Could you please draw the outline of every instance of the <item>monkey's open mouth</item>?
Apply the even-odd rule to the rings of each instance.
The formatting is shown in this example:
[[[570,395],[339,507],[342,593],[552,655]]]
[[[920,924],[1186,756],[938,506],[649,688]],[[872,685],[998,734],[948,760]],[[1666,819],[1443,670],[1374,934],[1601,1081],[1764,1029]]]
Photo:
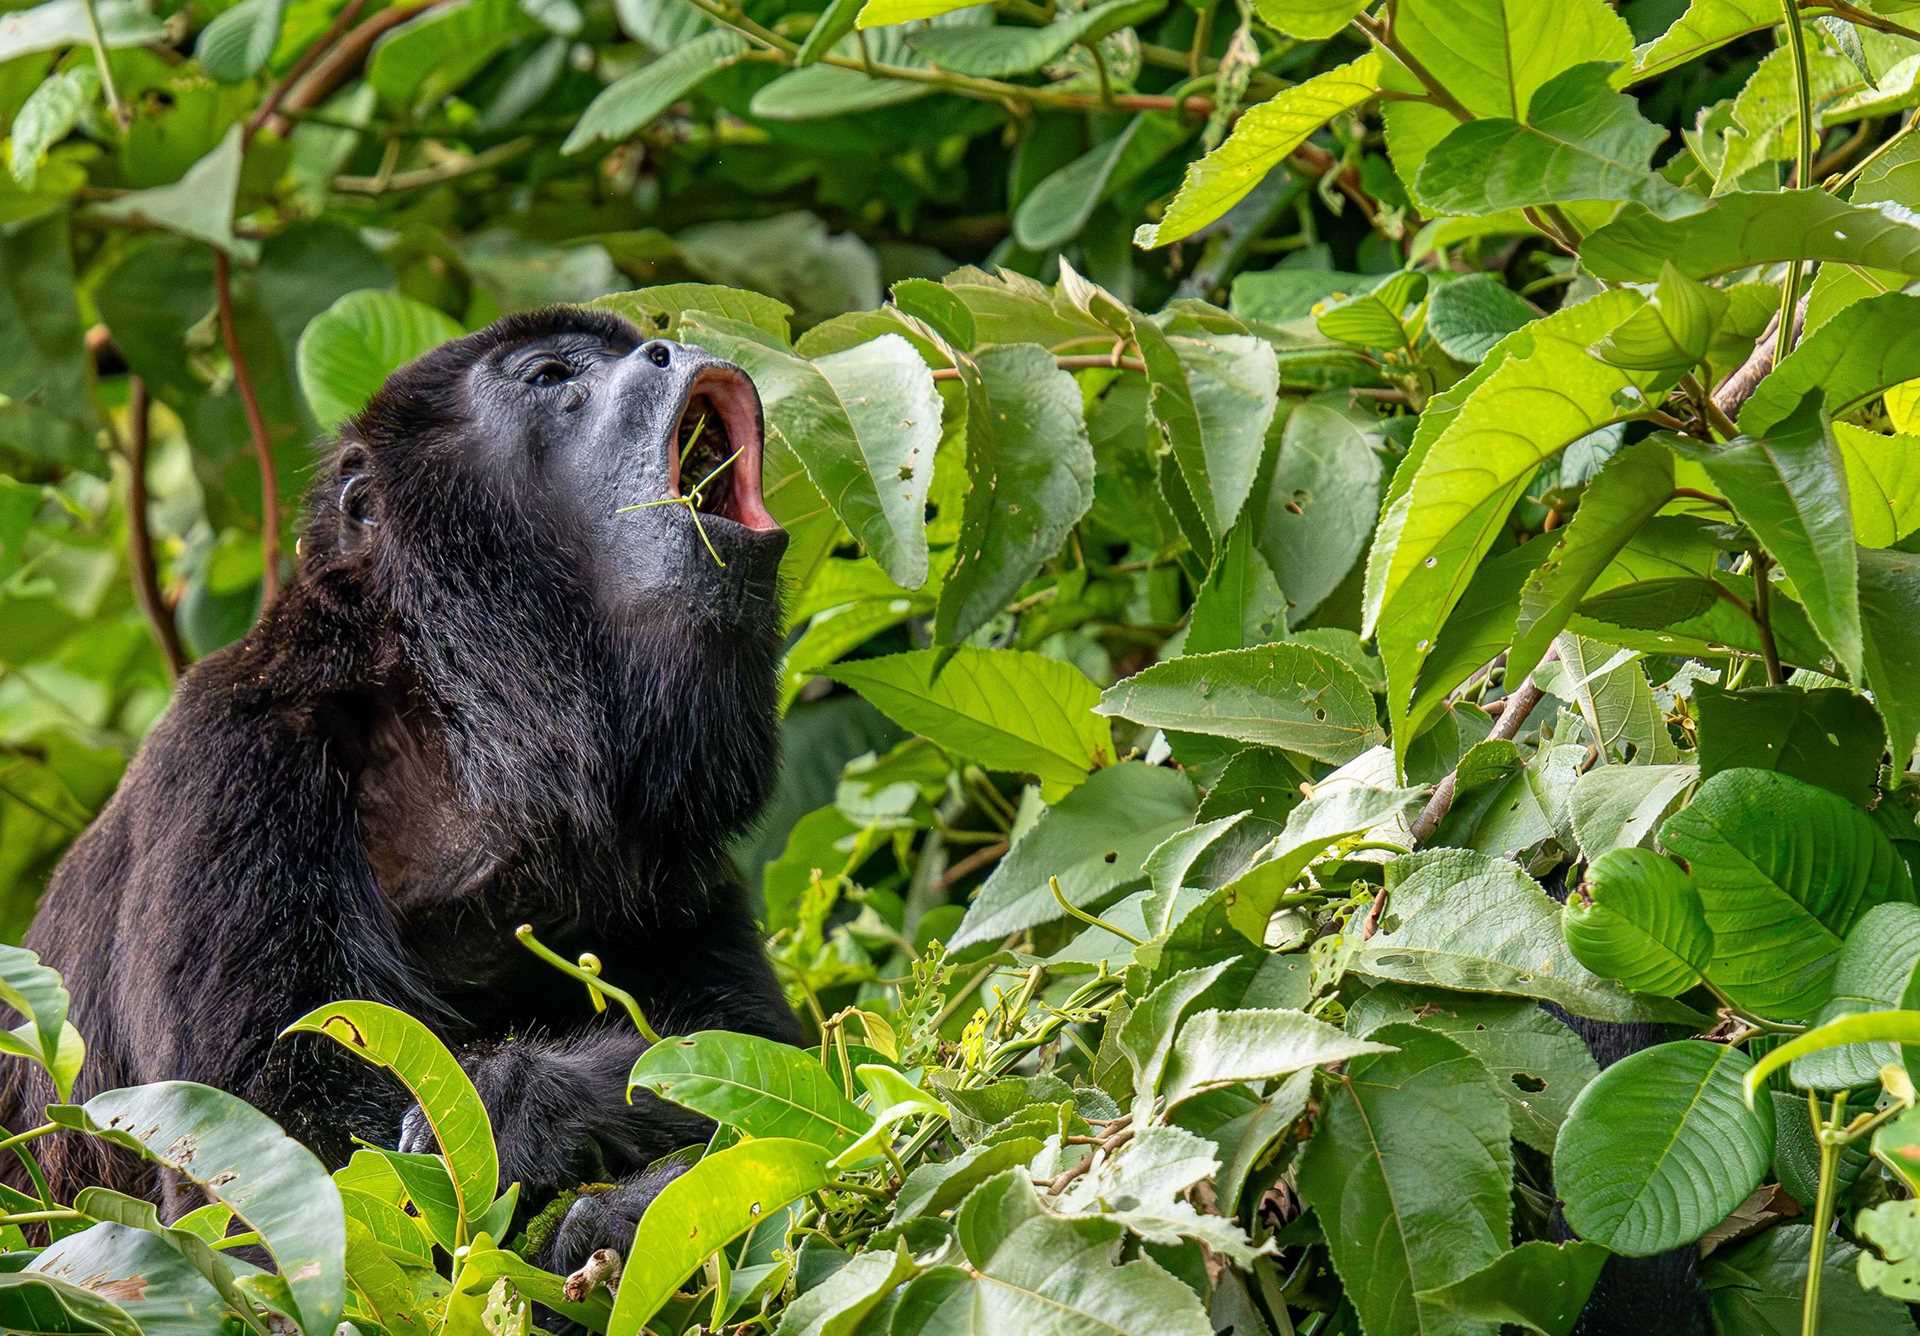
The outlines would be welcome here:
[[[745,374],[729,366],[704,369],[693,382],[676,431],[671,465],[671,496],[686,498],[700,514],[732,521],[754,531],[777,531],[780,527],[765,505],[761,487],[763,445],[758,394]]]

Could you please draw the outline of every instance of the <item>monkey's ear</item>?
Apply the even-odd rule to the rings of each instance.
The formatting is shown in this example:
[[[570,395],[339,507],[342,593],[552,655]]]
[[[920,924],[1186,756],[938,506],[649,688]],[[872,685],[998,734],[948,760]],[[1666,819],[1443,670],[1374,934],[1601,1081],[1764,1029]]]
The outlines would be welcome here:
[[[367,545],[381,520],[371,475],[368,471],[368,454],[363,444],[353,442],[346,445],[340,453],[336,473],[336,501],[339,529],[339,547],[342,552],[355,552]]]

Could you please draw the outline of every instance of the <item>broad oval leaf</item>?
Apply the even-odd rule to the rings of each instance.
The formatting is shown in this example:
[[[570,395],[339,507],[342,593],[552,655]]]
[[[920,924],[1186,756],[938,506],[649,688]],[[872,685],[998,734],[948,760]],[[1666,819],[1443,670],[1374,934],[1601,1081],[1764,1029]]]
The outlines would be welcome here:
[[[363,1060],[392,1072],[416,1099],[444,1155],[457,1196],[461,1220],[470,1229],[493,1204],[499,1175],[497,1151],[488,1114],[467,1075],[441,1041],[420,1021],[384,1004],[368,1001],[345,1001],[318,1008],[291,1024],[283,1033],[305,1032],[327,1036]]]
[[[439,310],[397,293],[368,289],[345,295],[309,323],[300,336],[296,354],[301,388],[316,419],[329,428],[360,412],[393,371],[440,344],[461,335],[461,327]]]
[[[846,1097],[837,1081],[810,1052],[761,1037],[719,1029],[663,1039],[640,1056],[629,1075],[629,1089],[643,1089],[757,1138],[786,1138],[808,1142],[838,1153],[854,1143],[871,1119]]]
[[[1283,642],[1246,649],[1187,656],[1161,662],[1106,689],[1097,711],[1151,726],[1209,735],[1291,751],[1337,765],[1350,761],[1384,740],[1376,718],[1374,697],[1355,671],[1336,656],[1305,644]]]
[[[609,1330],[639,1333],[704,1259],[795,1199],[829,1183],[828,1150],[814,1143],[787,1138],[756,1139],[710,1154],[665,1186],[648,1206],[637,1230],[616,1293]]]
[[[1698,984],[1712,957],[1713,941],[1698,893],[1686,873],[1671,861],[1643,848],[1614,848],[1592,863],[1581,887],[1567,898],[1563,923],[1567,944],[1584,966],[1637,992],[1675,997]]]
[[[1894,1043],[1904,1045],[1920,1045],[1920,1010],[1893,1010],[1855,1013],[1811,1029],[1768,1051],[1746,1075],[1744,1089],[1747,1104],[1752,1105],[1767,1077],[1796,1060],[1831,1049],[1856,1044]]]
[[[1794,1019],[1808,1015],[1826,1000],[1836,958],[1846,934],[1876,903],[1914,901],[1914,888],[1906,864],[1866,814],[1829,791],[1770,770],[1726,770],[1703,782],[1692,803],[1667,819],[1659,836],[1667,848],[1687,861],[1715,941],[1707,977],[1736,1003],[1767,1016]]]
[[[747,50],[746,40],[730,29],[716,28],[662,55],[658,59],[608,85],[580,115],[562,146],[562,153],[576,154],[602,141],[622,142]]]
[[[1565,1205],[1567,1222],[1579,1235],[1627,1256],[1649,1256],[1695,1241],[1720,1222],[1763,1180],[1771,1161],[1774,1136],[1773,1119],[1755,1114],[1742,1099],[1742,1081],[1752,1061],[1738,1049],[1696,1040],[1657,1045],[1614,1063],[1581,1093],[1561,1131],[1554,1155],[1554,1184]]]
[[[80,1105],[55,1105],[47,1111],[51,1120],[126,1148],[183,1176],[245,1220],[258,1234],[284,1280],[298,1321],[307,1331],[332,1332],[345,1302],[344,1215],[338,1191],[318,1158],[265,1115],[234,1096],[197,1083],[173,1081],[105,1092]],[[178,1256],[166,1243],[154,1240],[170,1257]]]
[[[1830,996],[1814,1018],[1814,1029],[1851,1014],[1899,1008],[1908,999],[1916,964],[1920,964],[1920,906],[1896,903],[1877,906],[1866,913],[1849,933],[1837,959]],[[1902,1060],[1899,1050],[1889,1044],[1824,1050],[1795,1061],[1790,1074],[1794,1086],[1833,1090],[1875,1085],[1882,1066]]]
[[[90,1288],[33,1270],[0,1275],[0,1322],[7,1330],[63,1336],[68,1333],[89,1336],[142,1336],[142,1328],[127,1311]]]
[[[965,75],[999,78],[1031,72],[1054,60],[1076,43],[1092,43],[1107,35],[1149,20],[1166,8],[1166,0],[1106,0],[1082,10],[1064,14],[1044,26],[938,27],[913,28],[906,31],[908,44],[942,70]]]

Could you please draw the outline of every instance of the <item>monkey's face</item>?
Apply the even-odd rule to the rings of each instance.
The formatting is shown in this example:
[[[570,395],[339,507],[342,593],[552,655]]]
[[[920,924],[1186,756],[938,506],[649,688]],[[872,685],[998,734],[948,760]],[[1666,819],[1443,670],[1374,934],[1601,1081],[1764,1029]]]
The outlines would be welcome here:
[[[444,542],[458,530],[495,534],[496,559],[526,561],[528,544],[561,554],[604,613],[620,621],[688,618],[757,630],[777,628],[778,566],[788,538],[766,507],[762,491],[763,425],[758,393],[744,371],[695,346],[642,338],[629,323],[600,311],[562,309],[514,316],[429,354],[394,375],[352,429],[372,453],[343,450],[341,506],[352,517],[357,499],[373,524],[397,523],[365,541]],[[462,511],[478,502],[501,523],[461,524]],[[365,471],[363,494],[349,469]]]

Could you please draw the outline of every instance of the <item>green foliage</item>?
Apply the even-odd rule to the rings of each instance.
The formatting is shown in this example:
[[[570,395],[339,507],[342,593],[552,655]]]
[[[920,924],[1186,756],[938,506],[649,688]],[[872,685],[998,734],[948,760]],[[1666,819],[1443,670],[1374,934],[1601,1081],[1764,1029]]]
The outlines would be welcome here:
[[[1911,1332],[1915,1283],[1920,826],[1920,441],[1916,429],[1920,46],[1906,2],[1819,7],[1797,56],[1777,1],[1434,0],[955,5],[947,0],[452,0],[368,13],[335,0],[0,0],[0,936],[18,939],[52,864],[105,803],[186,664],[243,635],[290,552],[309,443],[356,413],[395,366],[506,311],[589,301],[742,365],[763,399],[765,500],[787,531],[786,773],[760,831],[733,852],[763,902],[768,947],[817,1048],[709,1031],[654,1043],[630,1081],[717,1124],[646,1214],[621,1269],[568,1279],[534,1264],[568,1202],[520,1202],[473,1087],[424,1022],[346,998],[300,1020],[408,1086],[442,1153],[364,1147],[332,1174],[236,1097],[179,1082],[105,1092],[11,1138],[24,1160],[56,1128],[140,1153],[216,1199],[180,1220],[96,1187],[70,1201],[0,1190],[0,1327],[47,1332],[512,1332],[542,1306],[599,1333],[1322,1332],[1568,1332],[1607,1257],[1698,1246],[1719,1331]],[[72,1092],[88,1022],[30,951],[0,947],[1,1052]],[[1602,1072],[1550,1005],[1577,1017],[1666,1025],[1669,1039]],[[1582,1241],[1553,1242],[1552,1200]]]

